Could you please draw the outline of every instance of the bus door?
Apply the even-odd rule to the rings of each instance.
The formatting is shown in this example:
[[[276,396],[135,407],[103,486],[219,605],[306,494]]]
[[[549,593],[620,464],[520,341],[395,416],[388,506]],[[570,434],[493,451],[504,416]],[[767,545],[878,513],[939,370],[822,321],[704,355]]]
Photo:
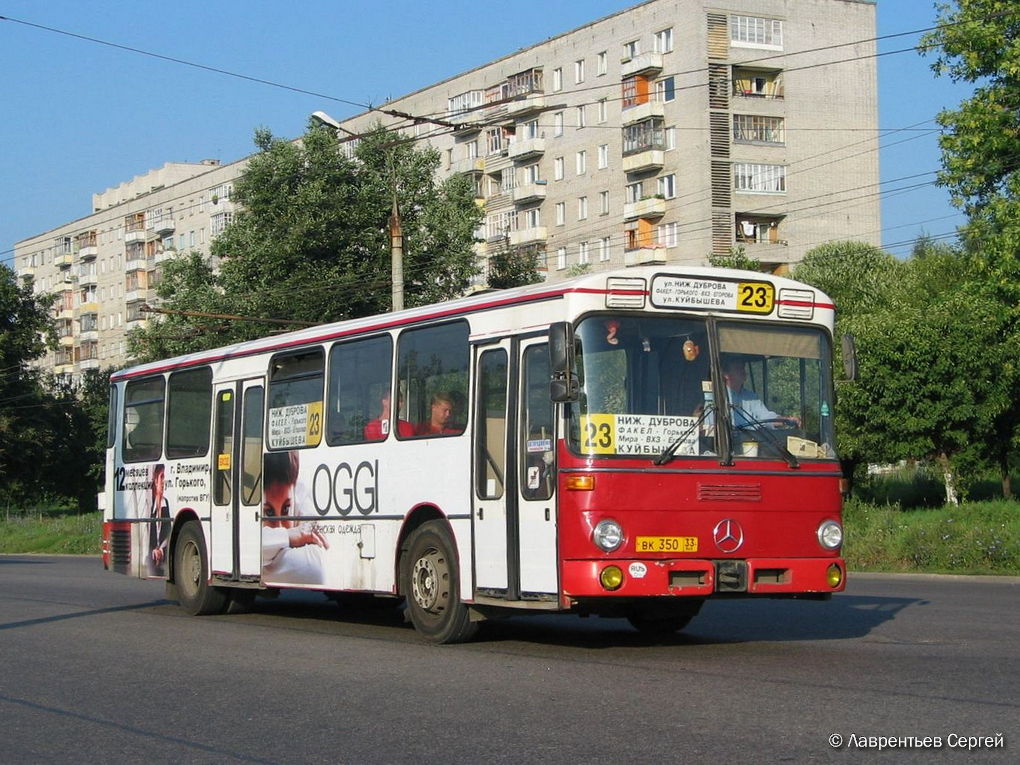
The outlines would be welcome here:
[[[552,461],[555,439],[551,402],[549,398],[549,372],[547,342],[537,339],[521,341],[508,339],[479,348],[476,358],[475,393],[474,490],[474,560],[477,595],[512,600],[545,598],[558,592],[556,556],[556,519],[553,501],[554,474]]]
[[[211,549],[210,568],[215,575],[235,581],[258,581],[261,570],[261,524],[264,382],[260,378],[217,385],[215,392],[214,435],[212,458],[213,484],[211,511]]]

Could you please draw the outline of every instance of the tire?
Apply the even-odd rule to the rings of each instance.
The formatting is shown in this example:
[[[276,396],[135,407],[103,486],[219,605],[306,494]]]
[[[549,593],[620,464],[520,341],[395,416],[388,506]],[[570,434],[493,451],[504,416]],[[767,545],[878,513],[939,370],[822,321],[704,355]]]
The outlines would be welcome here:
[[[672,604],[668,606],[656,605],[636,609],[627,616],[629,623],[642,634],[652,637],[663,637],[671,635],[685,628],[700,611],[703,601],[697,600],[678,604]]]
[[[401,588],[406,600],[408,614],[415,629],[430,642],[444,644],[468,641],[475,634],[478,624],[471,621],[469,610],[460,600],[458,566],[453,544],[445,523],[438,521],[429,521],[411,533],[401,560]]]
[[[222,588],[213,587],[209,583],[209,567],[202,529],[198,521],[188,521],[182,526],[174,547],[174,581],[178,601],[183,610],[192,615],[200,615],[224,613],[230,604],[229,592]]]

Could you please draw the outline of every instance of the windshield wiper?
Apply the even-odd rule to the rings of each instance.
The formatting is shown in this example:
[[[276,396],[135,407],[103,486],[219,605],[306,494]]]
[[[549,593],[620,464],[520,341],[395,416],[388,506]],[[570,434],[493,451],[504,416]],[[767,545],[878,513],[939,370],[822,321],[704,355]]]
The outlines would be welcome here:
[[[737,426],[733,423],[736,430],[745,430],[749,429],[758,434],[762,435],[784,458],[791,468],[799,468],[799,463],[796,457],[791,453],[765,424],[751,416],[748,412],[741,407],[735,404],[731,404],[731,410],[740,413],[746,421],[746,425]]]
[[[694,423],[666,448],[658,457],[653,460],[653,464],[657,465],[661,465],[665,464],[673,458],[677,450],[687,439],[704,421],[709,412],[713,407],[710,405],[704,407],[702,412]]]

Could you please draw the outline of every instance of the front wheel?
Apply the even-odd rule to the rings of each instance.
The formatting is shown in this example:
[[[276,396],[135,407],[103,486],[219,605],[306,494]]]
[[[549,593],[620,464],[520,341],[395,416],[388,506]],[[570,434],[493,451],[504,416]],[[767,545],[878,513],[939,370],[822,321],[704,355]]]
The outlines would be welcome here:
[[[628,615],[628,620],[633,627],[643,634],[652,637],[662,637],[671,635],[686,627],[699,612],[703,603],[700,599],[669,606],[662,606],[658,605],[642,608],[637,608]]]
[[[468,641],[477,631],[477,623],[471,621],[468,608],[460,601],[458,568],[452,540],[445,524],[439,521],[429,521],[410,534],[401,565],[401,589],[406,599],[408,614],[416,630],[433,643],[454,643]]]
[[[228,608],[230,601],[229,593],[224,589],[211,586],[209,582],[210,574],[203,533],[199,522],[193,520],[185,523],[179,534],[174,547],[174,582],[179,603],[186,612],[192,615],[200,615],[222,613]]]

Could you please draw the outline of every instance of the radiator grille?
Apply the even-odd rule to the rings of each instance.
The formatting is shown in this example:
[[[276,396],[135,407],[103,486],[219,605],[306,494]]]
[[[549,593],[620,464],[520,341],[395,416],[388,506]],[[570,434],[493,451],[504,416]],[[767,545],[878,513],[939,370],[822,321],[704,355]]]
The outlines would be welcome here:
[[[698,501],[732,501],[759,502],[762,498],[760,484],[698,484],[697,489]]]

